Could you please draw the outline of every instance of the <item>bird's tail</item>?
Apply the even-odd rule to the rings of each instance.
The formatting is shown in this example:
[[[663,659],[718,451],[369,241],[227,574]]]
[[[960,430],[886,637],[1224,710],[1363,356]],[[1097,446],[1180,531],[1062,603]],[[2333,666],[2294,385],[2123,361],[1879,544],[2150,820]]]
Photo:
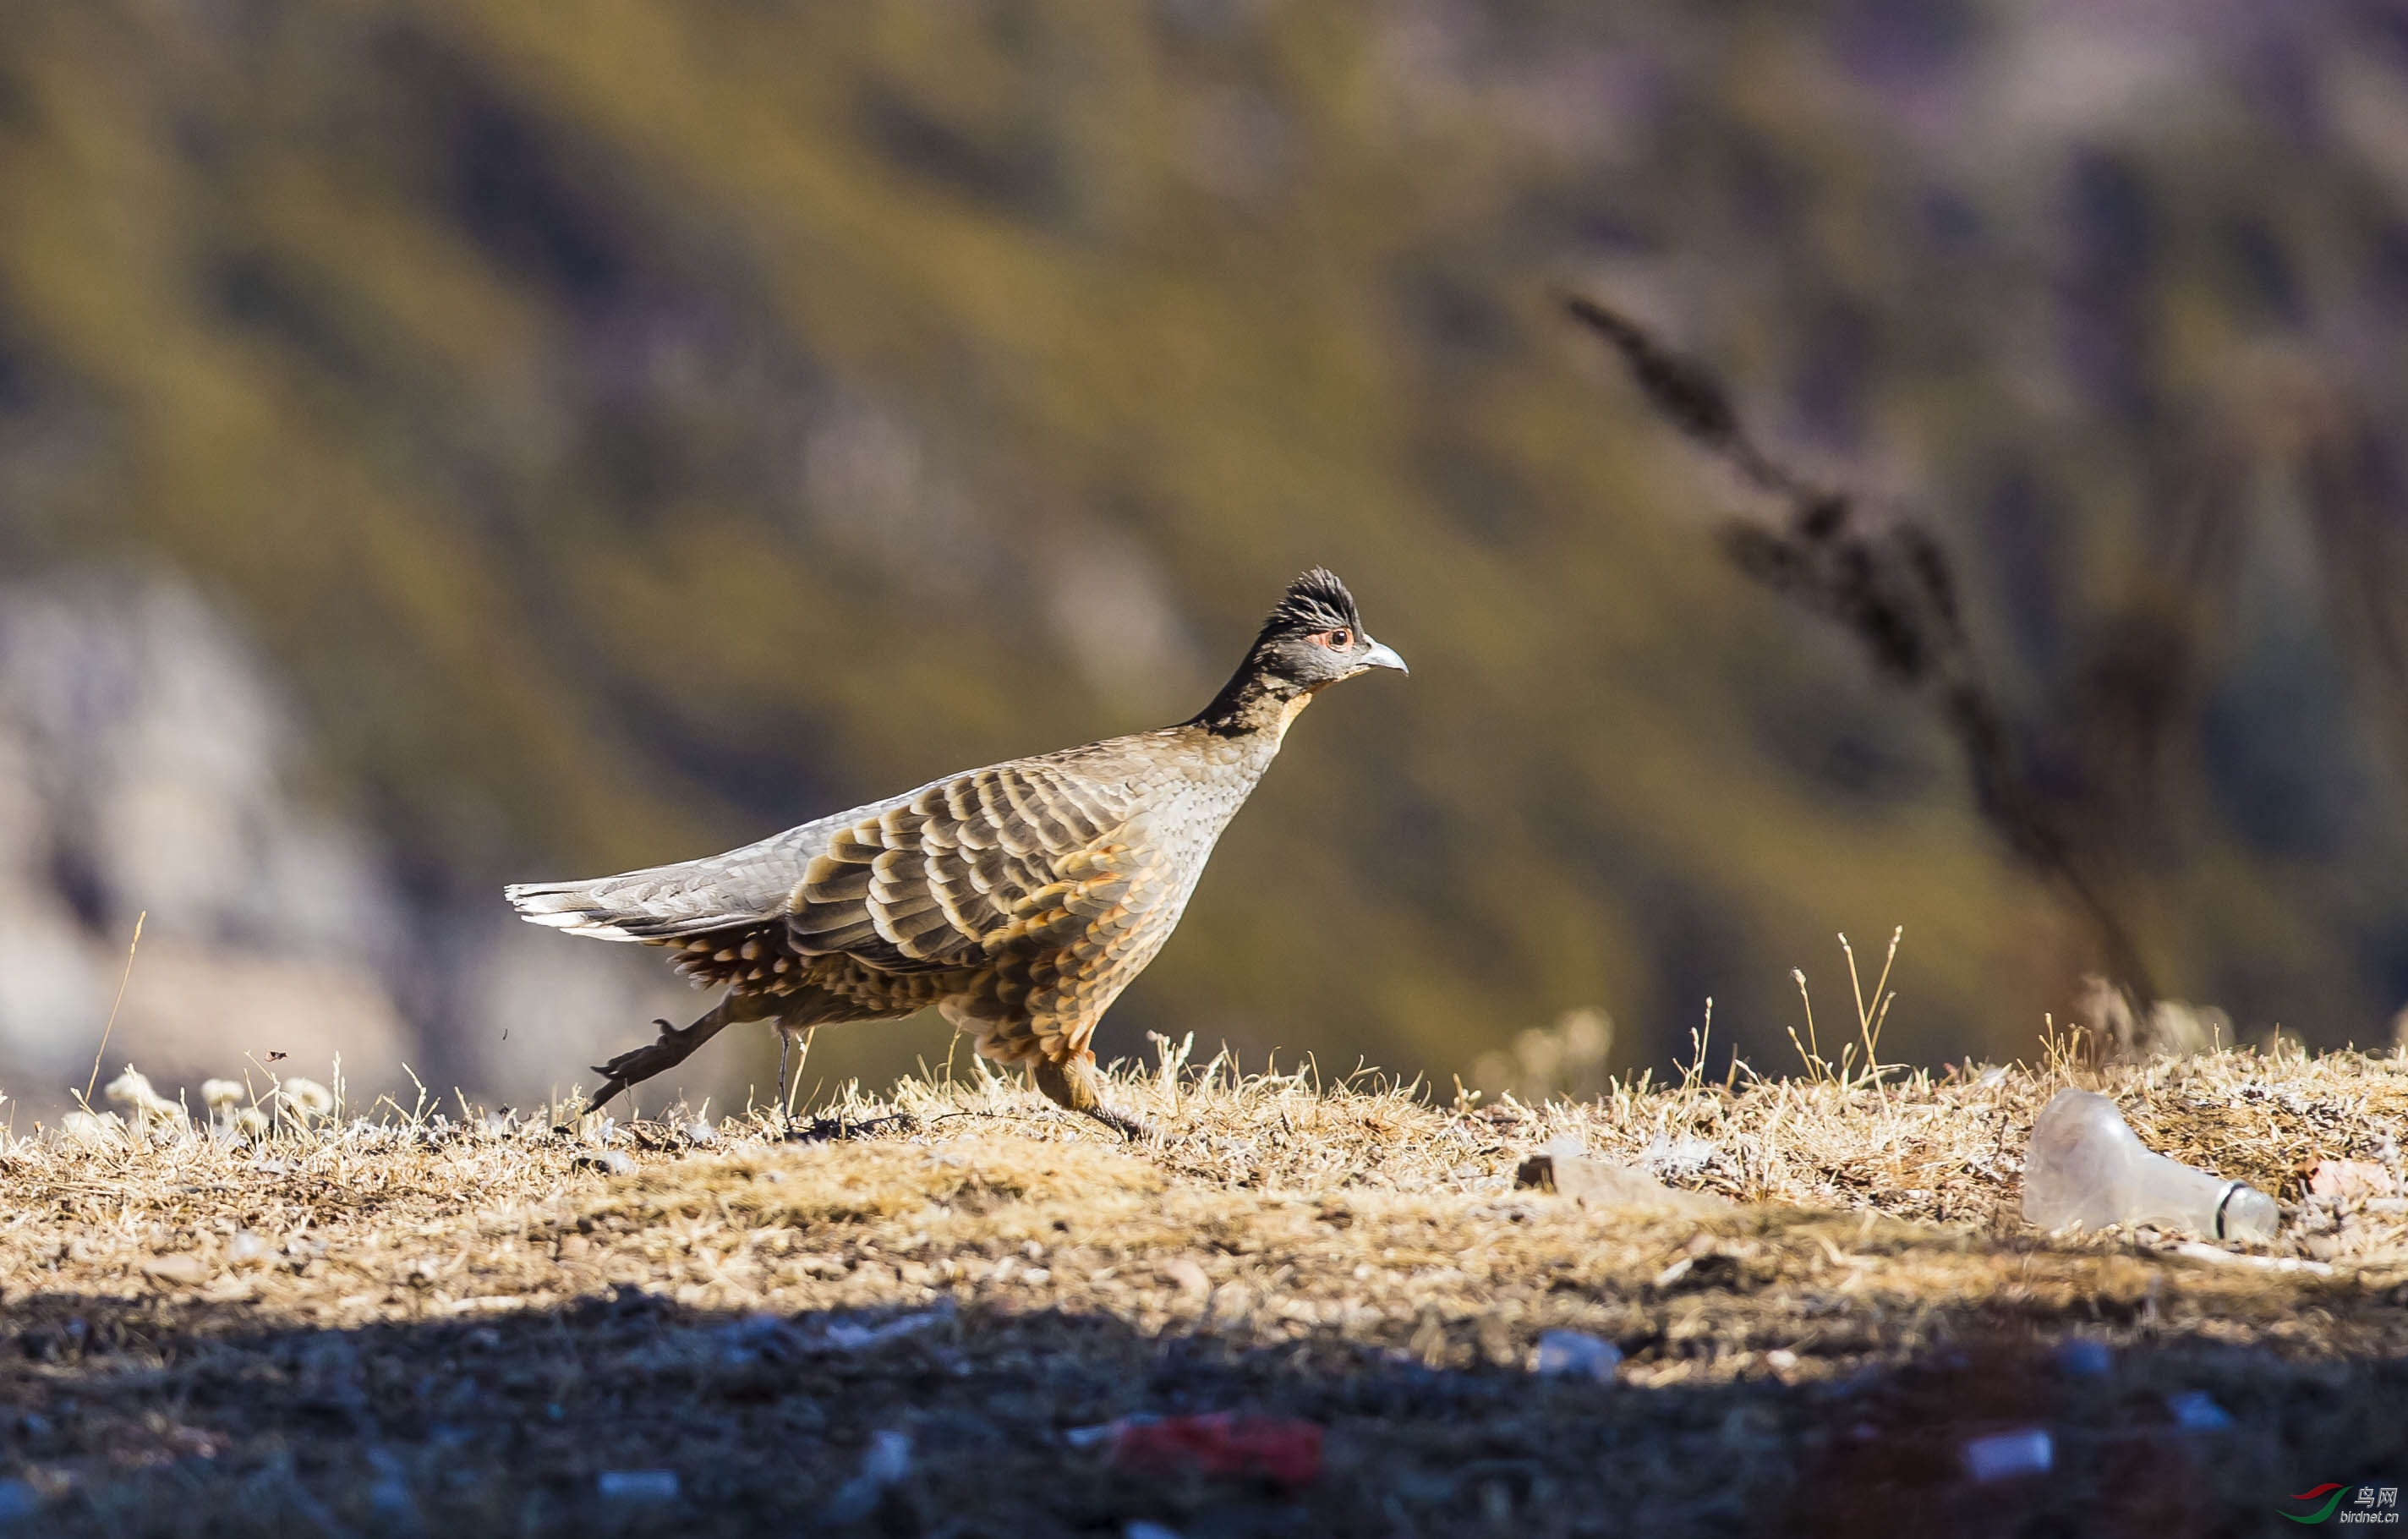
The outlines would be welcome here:
[[[584,881],[520,884],[505,887],[506,896],[526,920],[574,933],[616,941],[670,942],[724,928],[759,925],[784,913],[810,862],[837,834],[919,794],[915,792],[831,815],[721,855]]]
[[[504,889],[507,899],[530,922],[599,939],[627,942],[667,942],[736,926],[754,924],[774,913],[783,889],[776,885],[757,892],[749,885],[732,882],[724,856],[587,880],[511,885]]]

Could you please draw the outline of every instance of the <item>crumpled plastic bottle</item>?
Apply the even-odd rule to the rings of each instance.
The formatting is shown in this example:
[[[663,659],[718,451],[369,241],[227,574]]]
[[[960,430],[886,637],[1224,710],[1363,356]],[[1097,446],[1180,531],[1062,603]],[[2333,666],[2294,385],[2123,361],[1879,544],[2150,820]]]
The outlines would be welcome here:
[[[2245,1184],[2218,1177],[2147,1149],[2106,1096],[2070,1088],[2054,1097],[2037,1119],[2027,1149],[2022,1206],[2027,1221],[2047,1230],[2076,1222],[2093,1230],[2115,1223],[2181,1228],[2218,1239],[2271,1240],[2279,1227],[2279,1211],[2273,1199]]]

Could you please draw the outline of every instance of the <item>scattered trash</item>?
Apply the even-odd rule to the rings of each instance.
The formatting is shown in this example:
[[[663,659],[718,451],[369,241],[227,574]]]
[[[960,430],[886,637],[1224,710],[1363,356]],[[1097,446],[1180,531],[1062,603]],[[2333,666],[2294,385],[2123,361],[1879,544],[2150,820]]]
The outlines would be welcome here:
[[[955,1313],[955,1306],[950,1299],[927,1309],[890,1318],[872,1326],[847,1321],[831,1322],[820,1334],[817,1344],[840,1350],[860,1351],[910,1336],[953,1320]]]
[[[603,1471],[597,1477],[597,1493],[603,1500],[634,1503],[667,1503],[679,1500],[681,1481],[676,1472],[669,1470]]]
[[[2316,1163],[2309,1174],[2307,1188],[2312,1196],[2342,1201],[2372,1198],[2386,1198],[2393,1195],[2393,1181],[2389,1171],[2381,1164],[2371,1161],[2326,1159]]]
[[[1542,1331],[1533,1353],[1532,1370],[1539,1374],[1587,1378],[1601,1383],[1613,1383],[1623,1354],[1613,1343],[1581,1332],[1560,1330]]]
[[[2113,1350],[2104,1343],[2089,1338],[2073,1338],[2061,1343],[2053,1356],[2057,1371],[2068,1377],[2082,1378],[2103,1376],[2111,1371],[2113,1364]]]
[[[2053,1440],[2048,1431],[2041,1428],[2023,1428],[1973,1440],[1963,1446],[1963,1462],[1971,1479],[1982,1484],[2049,1472],[2053,1464]]]
[[[859,1472],[838,1488],[823,1514],[826,1521],[835,1525],[856,1523],[871,1516],[885,1491],[908,1476],[911,1462],[911,1440],[908,1434],[897,1431],[883,1430],[874,1432]]]
[[[2222,1179],[2146,1149],[2107,1096],[2068,1088],[2052,1099],[2037,1119],[2027,1149],[2023,1205],[2026,1220],[2045,1230],[2077,1222],[2090,1229],[2143,1222],[2182,1229],[2215,1238],[2272,1239],[2279,1224],[2279,1211],[2272,1199],[2243,1183]]]
[[[1727,1210],[1732,1204],[1710,1194],[1673,1188],[1645,1171],[1619,1162],[1588,1158],[1578,1139],[1558,1138],[1521,1163],[1516,1172],[1515,1187],[1551,1191],[1581,1201],[1585,1207],[1650,1206],[1692,1213]]]
[[[572,1161],[572,1168],[595,1170],[609,1175],[627,1175],[635,1173],[638,1168],[632,1158],[624,1151],[613,1149],[601,1149],[580,1153]]]
[[[199,1256],[187,1252],[155,1256],[141,1263],[141,1272],[154,1282],[173,1286],[196,1286],[208,1280],[211,1269]]]
[[[918,1334],[953,1320],[956,1307],[949,1298],[929,1308],[869,1323],[842,1320],[830,1322],[817,1330],[807,1331],[783,1316],[764,1311],[717,1328],[711,1334],[721,1345],[723,1370],[733,1372],[762,1366],[783,1370],[812,1352],[859,1352]]]
[[[2280,1273],[2296,1273],[2328,1276],[2333,1270],[2330,1265],[2321,1261],[2290,1258],[2266,1257],[2232,1252],[2200,1242],[2184,1242],[2172,1246],[2172,1253],[2188,1259],[2213,1264],[2247,1266]]]
[[[2226,1430],[2234,1425],[2234,1417],[2205,1391],[2188,1391],[2167,1397],[2166,1404],[2176,1427],[2185,1431],[2201,1432]]]
[[[1122,1467],[1147,1469],[1192,1469],[1217,1474],[1258,1474],[1291,1486],[1308,1483],[1318,1474],[1322,1460],[1323,1429],[1315,1423],[1292,1418],[1224,1413],[1173,1417],[1134,1416],[1098,1426],[1070,1430],[1064,1438],[1072,1447],[1106,1446],[1111,1462]]]

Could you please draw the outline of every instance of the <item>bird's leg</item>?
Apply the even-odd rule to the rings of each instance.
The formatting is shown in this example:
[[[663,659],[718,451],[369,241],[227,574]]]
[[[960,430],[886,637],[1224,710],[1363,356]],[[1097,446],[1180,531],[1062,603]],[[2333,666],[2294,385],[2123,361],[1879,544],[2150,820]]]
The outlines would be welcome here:
[[[732,994],[683,1028],[672,1028],[665,1018],[654,1021],[661,1032],[653,1043],[620,1055],[594,1069],[606,1079],[577,1115],[580,1116],[600,1107],[615,1095],[681,1062],[730,1023],[757,1018],[760,1010],[745,996]]]
[[[778,1105],[781,1115],[781,1123],[791,1118],[790,1098],[787,1091],[787,1060],[794,1043],[791,1032],[781,1024],[778,1030],[780,1052],[776,1084],[780,1091]]]
[[[816,1027],[802,1028],[792,1081],[783,1081],[782,1102],[787,1121],[791,1122],[794,1113],[794,1102],[799,1088],[799,1081],[808,1062],[808,1057]],[[792,1036],[788,1029],[781,1027],[781,1037],[791,1042]],[[783,1079],[783,1052],[781,1048],[781,1082]]]
[[[1112,1112],[1102,1103],[1099,1080],[1092,1052],[1082,1051],[1071,1054],[1060,1061],[1039,1057],[1032,1066],[1032,1075],[1039,1088],[1057,1104],[1093,1118],[1121,1133],[1124,1138],[1135,1141],[1155,1137],[1155,1129],[1140,1119],[1127,1117]]]

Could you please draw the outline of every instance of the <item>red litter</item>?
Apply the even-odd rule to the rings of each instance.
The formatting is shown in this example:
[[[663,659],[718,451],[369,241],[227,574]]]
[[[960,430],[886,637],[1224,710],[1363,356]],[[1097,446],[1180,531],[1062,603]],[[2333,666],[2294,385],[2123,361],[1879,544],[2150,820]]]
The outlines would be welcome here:
[[[1195,1416],[1124,1418],[1106,1429],[1112,1462],[1125,1467],[1196,1469],[1217,1474],[1258,1474],[1288,1485],[1303,1484],[1316,1477],[1322,1462],[1323,1429],[1314,1423],[1295,1419],[1225,1412]]]

